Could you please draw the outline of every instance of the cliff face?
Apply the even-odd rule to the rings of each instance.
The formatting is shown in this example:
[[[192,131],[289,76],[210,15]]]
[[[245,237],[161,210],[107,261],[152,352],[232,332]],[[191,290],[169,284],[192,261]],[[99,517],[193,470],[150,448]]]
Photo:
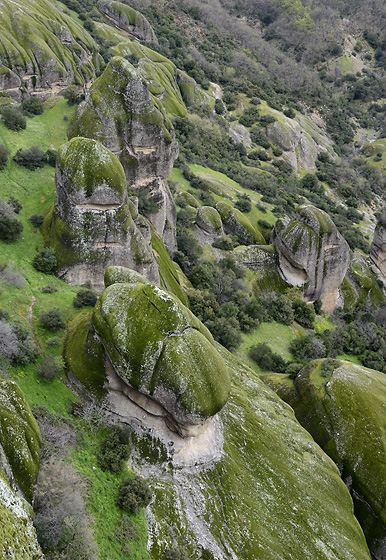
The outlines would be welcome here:
[[[98,46],[86,30],[73,19],[47,0],[16,1],[4,0],[1,5],[0,18],[0,88],[19,100],[23,92],[48,95],[57,93],[75,81],[80,84],[85,84],[91,81],[99,67]]]
[[[120,2],[109,0],[101,0],[98,4],[99,11],[109,19],[115,26],[142,41],[158,43],[157,38],[148,20],[139,12],[127,5]]]
[[[285,280],[292,286],[304,286],[304,297],[309,301],[321,300],[325,311],[332,311],[336,308],[338,289],[344,278],[349,264],[350,256],[348,244],[337,230],[333,222],[326,213],[312,206],[303,206],[299,208],[297,218],[287,223],[277,220],[275,227],[275,245],[279,258],[280,270]]]
[[[384,284],[386,284],[386,215],[383,215],[380,221],[377,225],[375,230],[373,239],[370,250],[370,260],[372,264],[372,268],[375,274],[381,279]]]
[[[94,140],[83,138],[75,138],[59,149],[56,173],[56,197],[54,209],[47,215],[43,228],[47,243],[55,249],[58,262],[58,275],[73,284],[80,285],[89,280],[98,292],[103,290],[103,278],[106,267],[115,264],[131,267],[145,274],[154,282],[159,283],[158,267],[153,255],[150,240],[150,229],[144,218],[139,215],[135,203],[127,197],[125,173],[118,159],[101,144]]]
[[[129,187],[144,189],[157,202],[158,212],[147,215],[167,244],[174,249],[175,238],[174,234],[176,218],[175,207],[166,180],[171,171],[174,161],[178,154],[178,145],[175,139],[173,128],[170,122],[163,112],[161,104],[151,96],[147,86],[131,64],[121,57],[114,57],[101,76],[95,81],[85,101],[79,106],[75,121],[70,130],[70,137],[81,136],[98,140],[118,157],[124,169]]]

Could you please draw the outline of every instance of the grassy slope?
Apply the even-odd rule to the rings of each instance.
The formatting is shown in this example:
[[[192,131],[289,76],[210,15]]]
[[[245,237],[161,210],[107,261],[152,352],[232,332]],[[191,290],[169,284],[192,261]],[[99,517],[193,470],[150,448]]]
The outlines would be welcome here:
[[[23,208],[19,215],[24,227],[22,237],[15,242],[7,243],[0,241],[0,264],[14,263],[14,269],[19,270],[26,279],[25,287],[19,288],[3,281],[0,285],[0,308],[9,311],[12,320],[19,319],[28,327],[27,315],[34,297],[33,322],[37,343],[41,352],[61,358],[65,331],[53,333],[39,327],[38,317],[42,312],[54,307],[59,308],[65,320],[69,320],[81,311],[74,309],[72,303],[77,289],[54,277],[37,272],[31,264],[37,249],[43,248],[43,240],[39,231],[32,227],[27,218],[33,214],[43,212],[55,198],[54,168],[47,166],[43,169],[32,172],[15,164],[11,159],[18,148],[28,148],[35,144],[45,150],[53,146],[57,150],[66,140],[67,122],[62,119],[65,114],[69,116],[75,111],[75,107],[70,108],[65,101],[61,100],[43,114],[27,121],[27,129],[17,133],[9,130],[0,122],[0,144],[5,144],[11,155],[6,169],[0,172],[0,197],[5,200],[12,195],[23,203]],[[101,436],[91,431],[89,426],[82,424],[84,444],[74,451],[73,459],[79,471],[87,477],[90,482],[89,508],[93,516],[95,537],[100,547],[100,560],[121,560],[126,557],[114,540],[112,527],[116,526],[121,514],[115,503],[119,483],[124,475],[112,475],[104,472],[98,467],[95,454],[97,448],[94,444]],[[30,405],[43,405],[56,414],[68,415],[70,405],[78,399],[67,386],[59,379],[44,384],[36,374],[36,364],[11,366],[9,373],[21,387]],[[131,558],[135,560],[149,559],[146,549],[147,538],[144,511],[132,517],[138,529],[139,537],[132,546]],[[40,289],[48,284],[54,284],[59,291],[52,294],[41,293]],[[59,337],[59,343],[54,346],[46,345],[47,340],[53,337]]]

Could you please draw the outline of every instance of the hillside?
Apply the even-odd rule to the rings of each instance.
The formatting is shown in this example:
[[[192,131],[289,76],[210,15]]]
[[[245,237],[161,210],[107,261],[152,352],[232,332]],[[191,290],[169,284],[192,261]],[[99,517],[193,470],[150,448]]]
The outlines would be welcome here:
[[[0,0],[0,550],[6,558],[61,560],[302,560],[386,560],[383,477],[384,418],[383,376],[386,372],[385,219],[386,10],[382,3],[261,0],[247,2],[71,0]]]

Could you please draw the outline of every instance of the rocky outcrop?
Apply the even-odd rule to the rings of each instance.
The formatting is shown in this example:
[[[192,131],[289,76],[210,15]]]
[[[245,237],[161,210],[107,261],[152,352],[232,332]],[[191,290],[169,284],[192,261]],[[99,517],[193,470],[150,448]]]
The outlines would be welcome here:
[[[220,215],[216,209],[209,206],[204,206],[200,208],[199,207],[195,220],[196,225],[205,233],[209,235],[222,236],[224,233],[222,222]]]
[[[38,472],[41,437],[39,428],[19,387],[12,381],[0,380],[0,556],[12,560],[26,560],[43,558],[32,522],[32,508],[25,498],[31,500],[34,486]]]
[[[307,301],[314,301],[320,299],[323,303],[323,309],[328,312],[332,311],[336,308],[338,289],[344,278],[349,265],[350,257],[349,246],[337,229],[329,216],[324,212],[312,206],[301,206],[298,210],[296,218],[288,222],[279,219],[275,225],[275,245],[279,258],[280,271],[286,281],[291,285],[304,287],[304,296]]]
[[[69,131],[70,137],[81,136],[98,140],[118,157],[125,171],[128,186],[147,190],[157,203],[158,213],[148,214],[149,219],[154,222],[158,231],[170,247],[174,248],[174,236],[176,217],[175,209],[171,194],[165,180],[170,173],[178,153],[178,146],[171,123],[162,111],[162,106],[152,98],[145,82],[128,61],[120,57],[115,57],[110,62],[102,75],[94,83],[84,102],[79,106],[75,121]]]
[[[98,10],[104,15],[115,25],[121,30],[125,31],[139,40],[148,42],[159,43],[153,29],[147,19],[139,12],[127,5],[117,1],[111,0],[100,0],[98,3]]]
[[[253,225],[247,217],[237,209],[232,207],[231,205],[225,202],[217,202],[216,208],[221,218],[224,229],[227,233],[236,237],[239,243],[245,245],[265,243],[264,238],[257,228]]]
[[[177,298],[140,277],[138,283],[135,273],[114,267],[107,270],[106,279],[108,286],[99,299],[93,313],[92,324],[105,350],[106,373],[109,383],[107,390],[111,397],[109,405],[120,417],[128,421],[129,414],[122,405],[114,410],[114,393],[119,392],[150,414],[163,418],[170,429],[184,437],[188,437],[200,434],[208,427],[214,416],[226,403],[231,385],[226,366],[216,349],[212,336],[204,326]],[[85,377],[82,368],[71,355],[71,348],[82,337],[78,325],[70,335],[67,343],[66,358],[72,372],[79,380]],[[137,283],[124,283],[124,279]]]
[[[99,66],[98,46],[87,31],[73,19],[47,0],[31,0],[27,3],[21,0],[4,0],[1,5],[0,18],[0,87],[16,99],[20,100],[22,93],[28,92],[47,96],[57,93],[75,81],[79,84],[86,84],[94,78]]]
[[[384,437],[386,425],[384,412],[386,405],[386,378],[384,374],[344,361],[314,361],[297,375],[295,383],[299,400],[294,406],[297,418],[311,434],[315,440],[337,464],[354,500],[356,515],[361,524],[374,559],[384,560],[386,551],[386,456]]]
[[[386,284],[386,214],[384,214],[377,225],[375,230],[373,239],[370,250],[370,258],[372,269],[377,276],[381,279],[384,284]]]
[[[282,121],[277,121],[267,129],[267,135],[270,140],[278,145],[283,151],[283,158],[288,161],[295,171],[299,168],[309,171],[315,171],[316,167],[315,163],[320,150],[316,143],[309,133],[302,129],[300,125],[295,120],[286,118]]]
[[[56,184],[56,196],[54,208],[47,214],[43,226],[43,233],[47,244],[54,248],[58,263],[58,275],[72,284],[81,285],[89,280],[99,293],[104,289],[103,279],[106,267],[116,264],[130,267],[145,275],[154,282],[159,283],[158,267],[154,258],[150,241],[151,235],[150,228],[145,219],[139,215],[135,201],[128,199],[124,171],[118,159],[100,143],[94,140],[83,138],[75,138],[63,145],[58,152],[55,180]]]

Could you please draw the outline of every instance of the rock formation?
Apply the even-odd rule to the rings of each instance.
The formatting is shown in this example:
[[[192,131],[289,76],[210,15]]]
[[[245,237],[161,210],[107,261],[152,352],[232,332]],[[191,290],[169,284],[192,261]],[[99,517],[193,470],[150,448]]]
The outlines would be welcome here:
[[[240,244],[247,245],[254,244],[265,243],[264,238],[257,228],[251,223],[249,219],[238,210],[226,202],[217,202],[216,208],[221,218],[225,232],[235,236]]]
[[[204,206],[199,208],[195,220],[196,225],[204,232],[209,235],[220,236],[224,234],[222,221],[220,215],[216,209],[209,206]]]
[[[31,0],[27,3],[21,0],[5,0],[1,2],[0,21],[1,32],[0,39],[0,88],[19,101],[26,91],[48,96],[56,93],[75,81],[80,84],[85,84],[92,80],[99,67],[99,57],[97,44],[87,31],[73,19],[47,0]]]
[[[101,0],[98,3],[98,10],[120,29],[140,40],[149,42],[158,43],[158,41],[153,29],[147,19],[139,12],[124,3],[112,0]]]
[[[373,239],[370,250],[370,259],[374,273],[381,279],[384,284],[386,284],[386,215],[384,214],[377,225],[375,230]]]
[[[225,364],[216,349],[212,336],[200,321],[174,296],[160,289],[134,273],[121,268],[112,267],[106,271],[106,289],[100,297],[93,313],[92,323],[105,349],[106,370],[109,381],[107,388],[111,408],[114,409],[114,392],[119,392],[151,414],[163,417],[170,429],[185,437],[196,435],[203,432],[226,403],[230,387],[229,375]],[[71,347],[81,336],[78,326],[69,337],[66,354],[70,368],[76,377],[83,379],[82,368],[72,356]],[[127,414],[120,404],[121,409],[114,411],[124,418]]]
[[[174,249],[176,214],[174,203],[165,179],[170,173],[178,153],[178,146],[171,123],[162,111],[162,105],[150,95],[147,85],[129,62],[121,57],[113,57],[102,75],[95,81],[84,102],[79,106],[75,120],[69,132],[70,137],[81,136],[98,140],[118,157],[123,166],[129,187],[139,188],[157,202],[158,212],[148,216],[168,246]]]
[[[14,560],[26,560],[43,558],[36,536],[31,517],[32,509],[25,497],[31,501],[33,489],[39,466],[39,455],[41,439],[40,430],[20,389],[13,381],[1,380],[0,385],[0,556]]]
[[[361,524],[374,559],[383,560],[386,554],[386,454],[384,442],[386,424],[384,411],[386,406],[386,378],[384,374],[347,362],[337,360],[328,365],[323,361],[314,362],[302,370],[295,379],[298,401],[291,403],[300,422],[309,431],[316,441],[337,464],[354,500],[356,515]],[[324,364],[326,368],[323,373]]]
[[[43,233],[47,244],[54,248],[58,262],[58,275],[73,284],[80,285],[89,280],[97,291],[103,291],[103,278],[106,267],[115,264],[124,265],[139,271],[155,282],[159,282],[158,267],[153,255],[150,240],[151,235],[149,226],[144,218],[138,214],[136,204],[127,195],[125,174],[118,158],[98,142],[87,138],[74,138],[69,142],[63,145],[58,152],[56,174],[56,197],[54,207],[46,217],[43,226]]]
[[[322,300],[324,310],[328,312],[335,310],[338,294],[338,289],[344,278],[350,261],[350,253],[348,244],[337,230],[335,225],[326,213],[312,206],[300,206],[296,218],[286,223],[282,220],[278,220],[275,225],[275,246],[279,256],[280,270],[285,280],[292,286],[304,286],[304,297],[309,301]]]

